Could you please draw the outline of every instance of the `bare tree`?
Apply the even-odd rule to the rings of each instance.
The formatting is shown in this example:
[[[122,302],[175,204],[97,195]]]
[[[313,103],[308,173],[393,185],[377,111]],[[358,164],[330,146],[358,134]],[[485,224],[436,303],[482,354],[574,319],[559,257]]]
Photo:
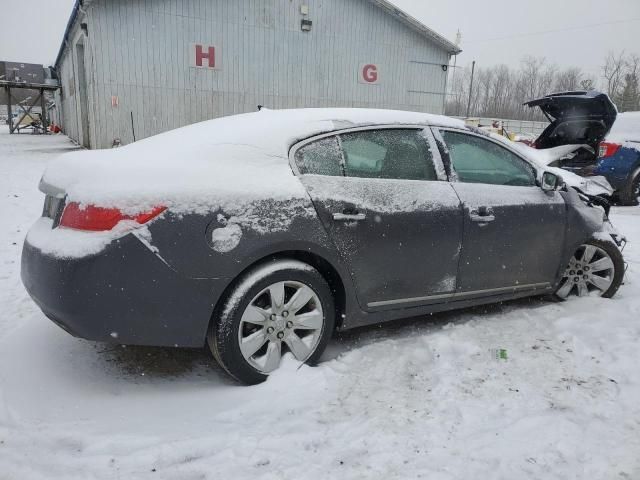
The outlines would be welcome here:
[[[605,60],[605,64],[602,68],[603,72],[603,76],[606,80],[607,84],[607,92],[612,99],[617,99],[621,93],[622,83],[624,79],[625,71],[627,64],[626,56],[623,50],[617,54],[613,52],[609,52]]]
[[[572,91],[577,90],[581,87],[580,83],[583,78],[583,73],[581,69],[576,67],[572,67],[558,72],[554,82],[554,90],[558,92],[567,91]]]
[[[574,67],[559,68],[540,57],[525,56],[517,69],[502,65],[486,67],[476,66],[473,92],[469,92],[471,72],[470,66],[462,68],[458,67],[452,76],[446,104],[446,114],[460,116],[466,115],[467,102],[471,96],[471,115],[483,117],[528,120],[545,120],[539,109],[532,109],[522,106],[524,102],[541,97],[553,92],[584,90],[593,90],[598,88],[596,79],[585,74],[580,68]],[[621,110],[640,109],[637,84],[640,80],[640,55],[630,55],[623,52],[617,54],[609,53],[602,68],[604,84],[602,86],[608,93]]]
[[[640,57],[637,55],[629,55],[627,58],[624,79],[620,95],[617,99],[618,108],[623,112],[628,111],[636,111],[640,110],[640,90],[639,81]]]
[[[587,91],[594,90],[595,88],[595,82],[593,78],[587,77],[588,78],[583,78],[579,83],[581,89]]]

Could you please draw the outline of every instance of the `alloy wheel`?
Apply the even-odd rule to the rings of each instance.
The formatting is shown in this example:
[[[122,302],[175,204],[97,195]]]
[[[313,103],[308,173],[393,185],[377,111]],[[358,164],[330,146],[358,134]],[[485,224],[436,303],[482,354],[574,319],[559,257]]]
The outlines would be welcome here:
[[[278,368],[282,355],[288,351],[300,362],[304,362],[313,354],[321,338],[324,324],[324,314],[319,296],[312,288],[300,282],[292,281],[284,281],[271,284],[255,296],[247,306],[241,317],[238,333],[238,339],[241,352],[246,361],[254,368],[263,374],[267,374]]]
[[[561,280],[560,287],[555,294],[561,298],[566,298],[572,294],[576,294],[581,297],[589,295],[592,292],[596,292],[601,295],[608,291],[613,283],[615,274],[615,265],[609,254],[603,249],[594,245],[586,244],[579,248],[570,260]]]

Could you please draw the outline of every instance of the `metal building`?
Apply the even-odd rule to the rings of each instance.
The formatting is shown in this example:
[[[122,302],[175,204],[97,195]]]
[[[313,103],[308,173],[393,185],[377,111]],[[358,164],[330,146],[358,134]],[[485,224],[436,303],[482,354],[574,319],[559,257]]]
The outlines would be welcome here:
[[[259,104],[270,108],[325,107],[336,106],[390,108],[443,113],[449,57],[460,52],[457,46],[384,0],[79,0],[74,7],[55,66],[62,86],[56,102],[58,121],[69,136],[89,148],[106,148],[202,120],[255,110]]]

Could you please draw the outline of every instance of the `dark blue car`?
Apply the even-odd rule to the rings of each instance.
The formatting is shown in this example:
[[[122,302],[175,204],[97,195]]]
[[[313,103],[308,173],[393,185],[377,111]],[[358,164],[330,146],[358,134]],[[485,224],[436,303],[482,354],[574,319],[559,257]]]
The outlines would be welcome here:
[[[640,112],[629,112],[619,114],[607,138],[599,145],[599,159],[593,174],[605,176],[616,192],[616,196],[623,205],[638,205],[640,194]]]

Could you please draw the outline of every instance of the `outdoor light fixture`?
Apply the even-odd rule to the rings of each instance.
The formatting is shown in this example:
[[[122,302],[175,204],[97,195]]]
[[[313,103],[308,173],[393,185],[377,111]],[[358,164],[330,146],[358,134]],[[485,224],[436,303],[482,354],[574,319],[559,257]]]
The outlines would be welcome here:
[[[311,20],[303,19],[301,21],[301,30],[305,32],[307,32],[311,31],[313,22]]]

